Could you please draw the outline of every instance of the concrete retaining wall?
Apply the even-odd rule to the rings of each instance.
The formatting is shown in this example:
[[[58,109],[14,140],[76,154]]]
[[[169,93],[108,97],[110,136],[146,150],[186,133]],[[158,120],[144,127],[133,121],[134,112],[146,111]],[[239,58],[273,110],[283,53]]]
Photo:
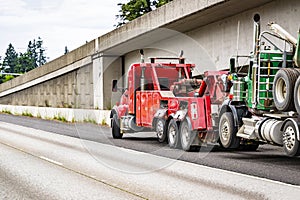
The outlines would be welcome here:
[[[15,88],[16,92],[3,96],[0,100],[0,104],[14,105],[31,106],[46,107],[69,108],[76,108],[89,109],[93,108],[93,89],[92,66],[90,63],[89,65],[78,68],[65,74],[61,75],[57,77],[53,76],[53,78],[43,82],[42,80],[39,84],[32,83],[32,86],[21,90],[16,90],[19,88]]]
[[[54,119],[63,121],[74,122],[87,122],[94,123],[102,125],[110,125],[110,111],[98,110],[81,109],[59,108],[42,107],[28,106],[23,106],[1,105],[0,103],[0,112],[9,113],[15,115],[20,115],[36,117],[44,119]]]
[[[28,72],[25,75],[17,77],[10,81],[2,84],[0,84],[0,92],[4,91],[34,80],[56,71],[63,68],[73,64],[81,60],[94,53],[95,46],[95,42],[94,40],[70,52],[69,53],[49,62],[42,66]]]
[[[0,103],[13,105],[47,107],[93,109],[110,109],[120,97],[120,93],[111,94],[111,79],[117,79],[120,83],[125,82],[122,77],[132,63],[141,61],[138,50],[143,48],[147,57],[178,55],[180,50],[184,50],[184,55],[189,63],[195,63],[197,67],[194,76],[207,70],[212,70],[228,68],[230,57],[239,54],[248,55],[252,49],[252,41],[253,25],[252,18],[255,13],[260,13],[262,20],[262,30],[267,30],[266,24],[271,21],[275,21],[282,26],[295,37],[299,28],[300,11],[300,0],[253,0],[249,1],[231,0],[189,0],[188,4],[183,0],[175,0],[170,3],[150,13],[92,41],[65,55],[6,83],[0,85]]]

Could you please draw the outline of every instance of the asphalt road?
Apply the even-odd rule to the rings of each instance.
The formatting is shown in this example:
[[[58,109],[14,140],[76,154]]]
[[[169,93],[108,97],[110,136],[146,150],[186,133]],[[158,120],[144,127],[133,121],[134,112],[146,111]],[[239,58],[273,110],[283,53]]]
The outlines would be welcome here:
[[[64,135],[83,139],[82,143],[88,151],[89,147],[85,141],[95,141],[100,143],[113,145],[142,152],[145,152],[166,157],[180,160],[211,167],[223,169],[240,173],[296,185],[300,185],[300,157],[292,158],[286,156],[280,147],[265,145],[260,146],[256,152],[238,151],[227,151],[217,147],[205,147],[201,148],[200,152],[185,152],[180,150],[168,148],[167,144],[161,144],[156,141],[155,135],[150,133],[146,134],[139,133],[134,135],[126,135],[122,140],[116,140],[111,137],[110,128],[92,124],[78,123],[64,123],[56,121],[52,121],[20,116],[15,116],[4,114],[0,114],[0,121],[7,122]]]
[[[294,200],[300,194],[300,187],[269,180],[218,169],[192,163],[136,151],[129,149],[78,138],[71,137],[0,121],[0,199],[130,199],[229,199],[233,200],[248,199],[289,199]]]
[[[69,199],[129,199],[127,200],[136,199],[142,199],[134,195],[116,188],[112,187],[96,179],[75,172],[65,167],[52,163],[45,158],[31,155],[26,152],[4,145],[0,143],[1,154],[0,159],[1,160],[0,167],[0,199],[7,199],[37,200],[46,199],[50,200]]]

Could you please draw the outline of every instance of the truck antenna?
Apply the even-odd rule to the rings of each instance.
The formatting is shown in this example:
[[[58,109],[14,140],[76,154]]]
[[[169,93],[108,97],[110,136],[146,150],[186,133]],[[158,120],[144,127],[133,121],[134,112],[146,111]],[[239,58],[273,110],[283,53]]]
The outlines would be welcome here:
[[[180,51],[179,60],[179,64],[184,64],[185,59],[183,57],[184,51],[182,50]]]
[[[145,62],[144,57],[144,50],[142,49],[140,49],[141,61],[139,62],[144,63]]]
[[[240,21],[239,19],[237,26],[237,45],[236,54],[238,58],[239,44],[240,30]]]
[[[182,49],[180,52],[179,58],[182,58],[183,57],[184,51]]]

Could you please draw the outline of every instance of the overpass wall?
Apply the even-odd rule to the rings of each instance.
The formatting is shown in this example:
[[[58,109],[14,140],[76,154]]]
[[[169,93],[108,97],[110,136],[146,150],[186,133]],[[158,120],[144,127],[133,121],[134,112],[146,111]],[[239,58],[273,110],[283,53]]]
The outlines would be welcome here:
[[[94,41],[89,43],[88,43],[77,49],[40,67],[33,70],[8,82],[0,84],[0,104],[13,105],[47,107],[70,108],[93,108],[93,97],[94,93],[93,88],[93,67],[90,56],[94,51]]]
[[[139,62],[140,58],[138,49],[144,48],[146,57],[157,56],[178,55],[180,50],[184,50],[184,55],[188,62],[195,63],[198,67],[194,74],[195,75],[207,70],[221,69],[228,68],[230,57],[237,54],[248,55],[252,49],[252,41],[253,25],[252,18],[255,13],[260,13],[262,30],[267,30],[266,24],[271,21],[275,21],[296,37],[297,32],[300,26],[300,0],[266,0],[240,1],[234,0],[226,1],[222,0],[204,1],[190,0],[192,6],[194,2],[201,10],[197,11],[193,8],[188,9],[189,5],[185,5],[183,0],[174,0],[171,4],[163,7],[137,20],[96,39],[69,53],[47,64],[11,81],[0,85],[0,104],[28,106],[82,108],[110,109],[119,98],[120,93],[111,94],[111,79],[118,79],[120,84],[125,81],[121,79],[132,62]],[[263,2],[259,6],[243,10],[239,10],[239,6],[252,2]],[[210,7],[200,6],[201,2]],[[218,15],[227,16],[218,18]],[[180,6],[186,6],[183,10]],[[216,8],[211,7],[215,4]]]
[[[93,92],[92,65],[82,67],[66,74],[41,83],[37,85],[28,88],[0,98],[0,104],[10,105],[29,106],[46,107],[69,108],[81,108],[86,109],[93,108]]]
[[[195,71],[195,75],[202,73],[207,70],[212,70],[229,68],[229,59],[237,54],[242,55],[249,55],[253,47],[253,18],[254,14],[259,13],[261,16],[261,27],[262,31],[270,29],[266,26],[270,22],[275,22],[280,25],[295,37],[297,37],[297,33],[300,27],[300,0],[291,0],[287,1],[283,0],[276,0],[263,5],[225,18],[214,22],[196,27],[183,33],[179,32],[170,34],[172,31],[165,28],[161,28],[161,34],[168,34],[172,36],[162,40],[153,41],[142,48],[150,48],[149,56],[157,56],[167,54],[162,52],[168,52],[169,55],[178,55],[180,50],[184,50],[184,57],[186,57],[188,62],[195,63],[197,67],[197,71]],[[126,54],[127,64],[139,61],[138,52],[137,51]],[[184,23],[182,25],[184,28]]]

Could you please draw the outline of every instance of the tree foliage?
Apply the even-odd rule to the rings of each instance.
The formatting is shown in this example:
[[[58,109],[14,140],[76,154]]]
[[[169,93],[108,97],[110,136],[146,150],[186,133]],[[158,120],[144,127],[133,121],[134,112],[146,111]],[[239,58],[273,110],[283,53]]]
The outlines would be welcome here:
[[[15,50],[15,49],[11,43],[10,43],[7,50],[6,51],[2,66],[3,66],[5,72],[12,73],[14,72],[18,61],[18,55]]]
[[[29,41],[27,48],[27,51],[24,53],[17,53],[13,45],[9,44],[8,48],[6,51],[4,59],[3,57],[3,62],[0,62],[1,73],[0,76],[0,83],[7,81],[11,79],[13,74],[22,74],[27,72],[46,63],[45,49],[43,46],[43,42],[42,40],[39,36],[37,40]]]
[[[118,27],[123,25],[128,22],[133,20],[163,5],[172,1],[173,0],[131,0],[127,3],[120,3],[117,5],[121,7],[120,14],[116,16],[119,21],[117,25],[116,26]]]
[[[29,41],[28,47],[26,52],[29,57],[32,61],[33,68],[39,67],[40,66],[46,63],[46,58],[44,54],[45,50],[42,46],[43,44],[43,42],[41,38],[39,36],[37,41],[34,39],[33,41]]]

